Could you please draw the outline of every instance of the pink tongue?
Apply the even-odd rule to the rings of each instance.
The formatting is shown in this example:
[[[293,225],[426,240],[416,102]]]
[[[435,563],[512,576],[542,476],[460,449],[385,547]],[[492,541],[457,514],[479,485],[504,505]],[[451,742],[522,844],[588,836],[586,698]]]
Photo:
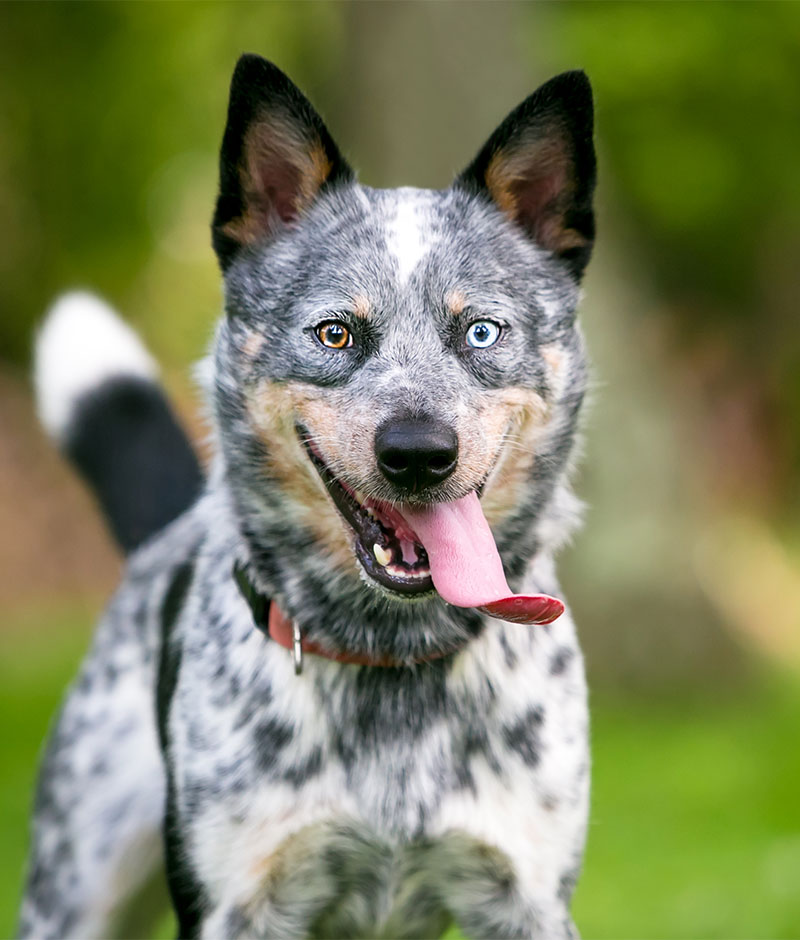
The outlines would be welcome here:
[[[477,495],[474,491],[459,500],[416,509],[404,504],[400,511],[425,548],[428,555],[434,586],[443,599],[454,606],[479,608],[492,616],[521,623],[547,623],[557,618],[565,610],[562,602],[546,595],[511,595],[493,536],[484,515]]]

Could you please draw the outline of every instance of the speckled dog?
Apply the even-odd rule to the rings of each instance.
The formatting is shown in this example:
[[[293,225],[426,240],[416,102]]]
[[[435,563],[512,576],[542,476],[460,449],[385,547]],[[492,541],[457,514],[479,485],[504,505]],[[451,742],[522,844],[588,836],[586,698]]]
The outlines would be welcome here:
[[[573,623],[558,600],[553,558],[577,517],[567,477],[587,370],[574,310],[593,239],[594,161],[590,86],[582,72],[564,73],[543,86],[508,116],[468,168],[445,191],[375,190],[359,185],[316,112],[280,70],[256,56],[244,56],[233,78],[212,237],[225,280],[225,307],[207,376],[217,450],[206,482],[154,379],[153,363],[130,330],[88,294],[59,301],[39,337],[37,376],[43,421],[94,486],[128,558],[127,573],[51,736],[38,787],[32,858],[19,931],[27,937],[106,937],[121,929],[121,917],[150,876],[164,865],[181,937],[435,937],[454,922],[470,937],[574,937],[569,907],[584,844],[589,786],[585,681]]]

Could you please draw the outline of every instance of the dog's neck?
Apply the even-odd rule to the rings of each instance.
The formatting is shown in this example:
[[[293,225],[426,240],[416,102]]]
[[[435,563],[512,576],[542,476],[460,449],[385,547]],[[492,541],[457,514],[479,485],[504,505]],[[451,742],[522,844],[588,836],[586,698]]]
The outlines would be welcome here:
[[[460,651],[468,641],[457,644],[450,650],[436,650],[412,660],[403,660],[389,656],[373,656],[360,651],[341,649],[335,649],[306,638],[295,623],[283,612],[277,604],[257,589],[243,566],[237,563],[234,567],[234,578],[252,613],[255,626],[273,641],[294,653],[297,672],[302,668],[302,657],[306,654],[319,656],[339,663],[384,668],[399,668],[426,663]]]
[[[453,607],[434,594],[406,602],[393,600],[360,576],[354,558],[354,571],[332,563],[324,548],[311,540],[308,532],[300,529],[281,501],[265,503],[262,494],[255,495],[241,471],[247,460],[228,467],[218,455],[209,478],[209,489],[219,523],[215,528],[215,538],[230,539],[231,561],[242,561],[255,593],[264,598],[262,622],[255,621],[265,636],[270,636],[269,610],[271,605],[281,612],[282,630],[275,623],[273,641],[293,648],[293,622],[301,629],[303,650],[335,660],[393,666],[444,660],[485,632],[488,620],[478,609]],[[540,525],[546,522],[551,505],[563,525],[563,508],[552,498],[530,512],[526,539],[515,524],[517,546],[526,541],[525,560],[518,563],[502,532],[499,539],[512,588],[516,591],[524,583],[528,592],[559,593],[551,564],[541,578],[536,560],[551,556],[538,540]]]

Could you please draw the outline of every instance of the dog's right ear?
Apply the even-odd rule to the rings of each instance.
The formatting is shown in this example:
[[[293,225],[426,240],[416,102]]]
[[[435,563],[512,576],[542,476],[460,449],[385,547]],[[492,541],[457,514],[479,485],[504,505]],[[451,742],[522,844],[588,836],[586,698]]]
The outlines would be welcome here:
[[[224,272],[241,247],[269,238],[286,226],[290,226],[312,203],[324,186],[353,180],[353,172],[342,156],[320,117],[302,93],[276,66],[257,55],[247,54],[239,59],[232,78],[227,122],[220,154],[220,190],[212,226],[214,248]]]
[[[577,278],[581,276],[591,253],[595,228],[592,200],[595,186],[596,164],[593,142],[593,104],[590,82],[582,71],[570,71],[557,76],[542,86],[506,117],[470,165],[457,179],[456,185],[490,199],[535,242],[562,260]]]

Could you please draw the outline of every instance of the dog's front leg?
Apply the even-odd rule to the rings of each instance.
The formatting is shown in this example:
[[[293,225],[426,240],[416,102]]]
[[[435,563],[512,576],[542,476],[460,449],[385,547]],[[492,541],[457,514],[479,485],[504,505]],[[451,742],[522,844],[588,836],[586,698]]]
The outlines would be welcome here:
[[[157,739],[153,697],[153,665],[119,611],[112,607],[77,681],[63,707],[42,762],[36,800],[31,857],[18,930],[21,937],[50,938],[75,938],[111,937],[126,929],[140,935],[150,925],[141,921],[123,923],[130,903],[158,875],[163,856],[161,830],[164,796],[164,777]],[[138,913],[142,914],[143,900],[137,900]]]
[[[205,919],[199,935],[210,940],[249,940],[256,937],[293,938],[384,937],[380,924],[389,903],[390,886],[393,882],[393,855],[387,844],[364,831],[363,823],[324,820],[296,830],[270,853],[263,863],[235,880]]]

